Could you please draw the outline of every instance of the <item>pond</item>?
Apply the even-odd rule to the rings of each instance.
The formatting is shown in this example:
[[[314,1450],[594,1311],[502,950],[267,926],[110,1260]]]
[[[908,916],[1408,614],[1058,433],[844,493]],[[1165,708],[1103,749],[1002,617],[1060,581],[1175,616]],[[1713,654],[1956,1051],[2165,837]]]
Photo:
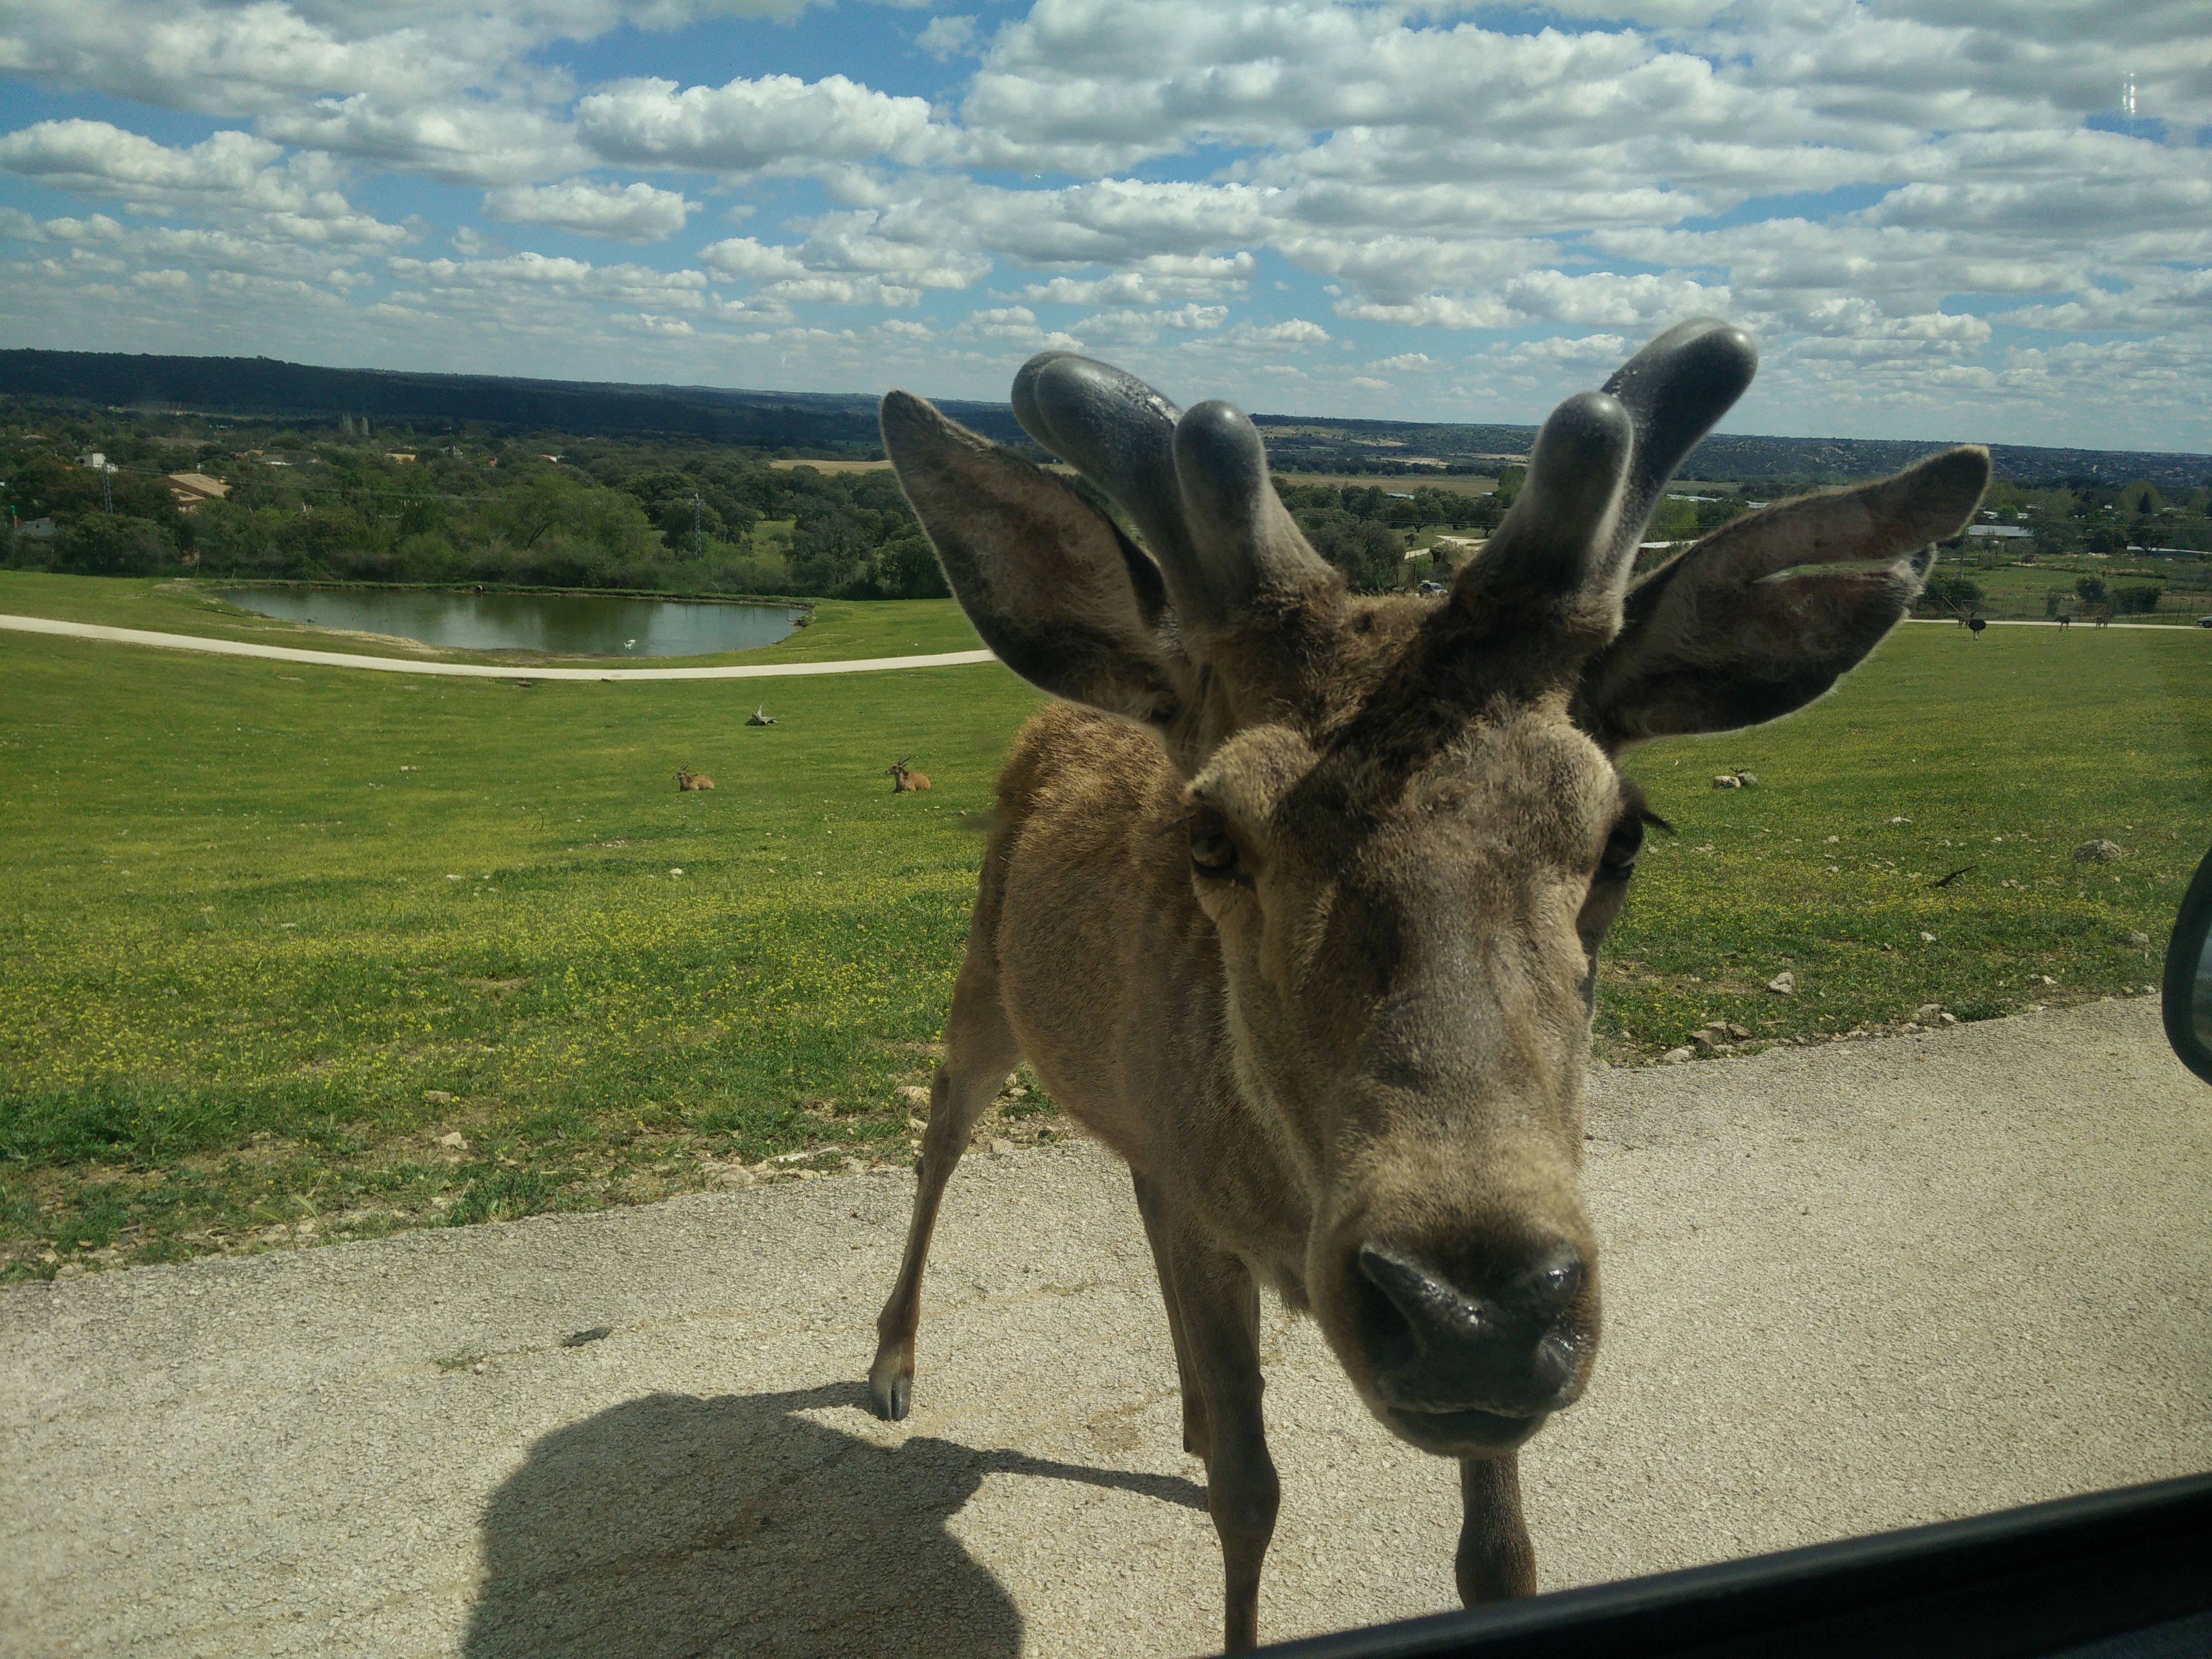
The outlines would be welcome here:
[[[258,614],[325,627],[394,635],[444,647],[476,650],[515,649],[569,655],[647,658],[686,656],[742,649],[773,643],[790,634],[802,612],[791,606],[633,599],[597,594],[500,593],[443,590],[330,589],[270,586],[223,588],[219,597]]]

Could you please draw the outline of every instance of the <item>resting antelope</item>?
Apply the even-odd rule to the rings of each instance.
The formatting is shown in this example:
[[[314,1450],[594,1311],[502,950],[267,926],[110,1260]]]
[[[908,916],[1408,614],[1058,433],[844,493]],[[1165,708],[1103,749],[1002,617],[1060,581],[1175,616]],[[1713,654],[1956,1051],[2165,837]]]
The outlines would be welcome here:
[[[903,757],[887,769],[886,775],[892,779],[892,793],[925,792],[932,788],[927,775],[908,767],[907,758]]]
[[[679,767],[676,773],[676,782],[679,793],[696,791],[711,791],[716,787],[711,777]]]
[[[1441,598],[1358,598],[1307,544],[1274,494],[1255,427],[1220,401],[1182,411],[1121,371],[1070,355],[1033,358],[1012,388],[1022,427],[1115,501],[1143,536],[1141,548],[1067,484],[895,391],[881,406],[886,449],[965,611],[1003,662],[1061,699],[1023,729],[1005,769],[932,1098],[905,1259],[880,1321],[869,1391],[882,1415],[905,1416],[914,1381],[920,1279],[941,1195],[977,1119],[1023,1057],[1058,1103],[1127,1160],[1161,1279],[1180,1377],[1185,1447],[1206,1461],[1208,1504],[1225,1559],[1225,1644],[1249,1647],[1279,1486],[1261,1433],[1259,1290],[1312,1314],[1364,1404],[1394,1435],[1459,1463],[1465,1510],[1455,1578],[1468,1602],[1529,1593],[1536,1583],[1515,1451],[1588,1385],[1601,1328],[1598,1248],[1577,1196],[1586,1061],[1599,945],[1625,898],[1649,811],[1616,758],[1638,740],[1753,726],[1815,699],[1884,638],[1922,588],[1931,547],[1971,517],[1989,477],[1985,450],[1954,448],[1882,483],[1787,502],[1735,520],[1627,590],[1642,528],[1676,465],[1750,381],[1756,352],[1734,327],[1704,320],[1662,334],[1607,383],[1553,412],[1506,520]]]

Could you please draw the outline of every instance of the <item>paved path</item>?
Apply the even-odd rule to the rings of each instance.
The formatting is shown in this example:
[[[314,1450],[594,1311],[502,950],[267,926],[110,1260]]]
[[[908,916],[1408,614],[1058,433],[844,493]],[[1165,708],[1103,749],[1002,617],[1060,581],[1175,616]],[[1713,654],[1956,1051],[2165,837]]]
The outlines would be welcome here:
[[[907,1212],[911,1179],[889,1172],[698,1196],[651,1206],[13,1287],[0,1298],[0,1652],[29,1654],[665,1656],[700,1654],[1116,1655],[1201,1651],[1218,1638],[1219,1568],[1194,1462],[1180,1455],[1168,1336],[1126,1179],[1103,1152],[1079,1145],[969,1158],[952,1186],[927,1300],[914,1416],[893,1426],[867,1414],[860,1385]],[[1543,1581],[1563,1587],[2212,1467],[2212,1094],[2172,1060],[2148,998],[1892,1039],[1601,1076],[1586,1186],[1605,1254],[1607,1331],[1591,1393],[1523,1455]],[[1361,1411],[1310,1326],[1269,1313],[1269,1410],[1286,1499],[1262,1599],[1263,1631],[1278,1638],[1450,1606],[1453,1472],[1394,1443]]]
[[[0,629],[172,649],[196,651],[320,665],[432,676],[606,681],[769,678],[978,664],[996,660],[989,650],[859,659],[667,668],[576,668],[480,665],[375,657],[0,614]]]

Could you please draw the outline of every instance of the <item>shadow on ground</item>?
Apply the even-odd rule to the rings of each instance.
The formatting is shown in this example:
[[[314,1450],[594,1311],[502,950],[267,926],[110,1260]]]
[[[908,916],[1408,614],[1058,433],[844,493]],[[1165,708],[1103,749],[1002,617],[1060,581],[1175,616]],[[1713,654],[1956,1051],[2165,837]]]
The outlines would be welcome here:
[[[945,1525],[992,1474],[1040,1476],[1125,1491],[1203,1510],[1203,1488],[1186,1479],[1101,1469],[917,1437],[888,1447],[858,1439],[801,1413],[836,1407],[866,1408],[860,1384],[837,1384],[805,1391],[708,1399],[661,1394],[628,1402],[544,1437],[490,1501],[483,1522],[485,1578],[465,1641],[468,1659],[673,1659],[673,1656],[933,1653],[1011,1656],[1019,1650],[1023,1620],[1004,1589],[962,1547]]]

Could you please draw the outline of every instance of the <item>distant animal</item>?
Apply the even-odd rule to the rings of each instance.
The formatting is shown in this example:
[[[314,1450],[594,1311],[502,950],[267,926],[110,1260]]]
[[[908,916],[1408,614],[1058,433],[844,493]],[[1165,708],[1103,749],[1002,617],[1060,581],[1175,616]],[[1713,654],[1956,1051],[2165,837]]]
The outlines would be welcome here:
[[[679,767],[676,773],[677,787],[679,793],[696,791],[711,791],[716,787],[711,777]]]
[[[1966,619],[1966,624],[1973,636],[1978,640],[1988,625],[1986,620],[1978,616],[1972,616]]]
[[[892,780],[892,793],[927,792],[931,789],[931,782],[927,775],[908,767],[905,759],[902,758],[887,769],[887,774]]]
[[[756,710],[744,722],[747,726],[769,726],[777,723],[775,718],[765,714],[763,705],[757,705]]]
[[[1281,1487],[1263,1435],[1261,1289],[1312,1315],[1362,1402],[1401,1442],[1457,1462],[1465,1511],[1455,1577],[1467,1602],[1530,1594],[1538,1583],[1516,1454],[1589,1383],[1601,1333],[1599,1243],[1579,1198],[1590,1026],[1601,940],[1626,899],[1650,811],[1620,759],[1637,742],[1753,726],[1816,699],[1886,636],[1922,592],[1934,548],[1969,522],[1990,476],[1986,449],[1953,448],[1892,477],[1739,516],[1631,587],[1640,538],[1676,466],[1751,380],[1756,351],[1738,329],[1706,319],[1674,327],[1545,423],[1505,520],[1439,598],[1359,596],[1312,547],[1279,499],[1254,422],[1218,400],[1185,410],[1118,368],[1060,352],[1032,358],[1012,387],[1019,425],[1126,514],[1127,529],[1060,477],[896,391],[880,406],[885,449],[963,609],[1001,661],[1060,699],[1021,730],[1003,772],[932,1094],[904,1257],[879,1318],[868,1396],[885,1419],[908,1414],[924,1263],[945,1185],[1008,1073],[1026,1059],[1058,1105],[1125,1159],[1162,1284],[1182,1394],[1183,1448],[1206,1461],[1207,1503],[1224,1559],[1226,1648],[1249,1648]],[[1040,1216],[1037,1260],[1065,1249]]]
[[[2111,618],[2111,610],[2109,605],[2099,606],[2092,614],[2093,624],[2097,628],[2101,629],[2109,625]]]
[[[2071,618],[2069,614],[2062,612],[2057,615],[2056,619],[2058,626],[2062,628],[2070,627]]]

